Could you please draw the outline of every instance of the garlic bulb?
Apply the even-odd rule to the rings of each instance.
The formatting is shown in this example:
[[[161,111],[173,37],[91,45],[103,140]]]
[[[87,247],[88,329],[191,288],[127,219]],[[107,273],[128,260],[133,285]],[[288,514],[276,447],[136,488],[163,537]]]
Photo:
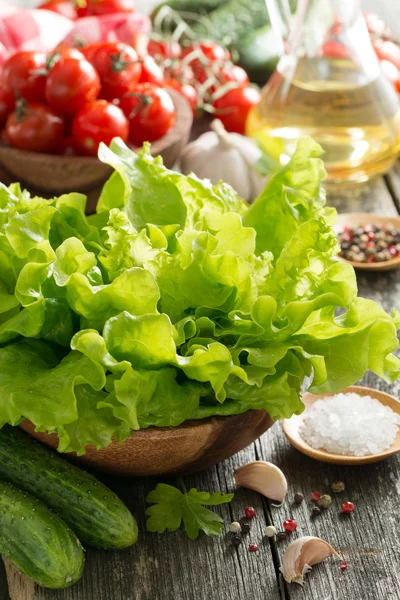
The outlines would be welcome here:
[[[297,539],[288,546],[284,554],[283,558],[281,571],[285,580],[290,583],[297,583],[303,586],[304,580],[304,575],[310,571],[312,566],[324,560],[333,554],[338,555],[338,553],[332,548],[328,542],[319,538],[311,536],[305,536]]]
[[[180,164],[181,171],[185,174],[193,173],[200,178],[208,179],[215,185],[221,180],[231,185],[240,196],[249,202],[255,199],[265,186],[266,180],[258,171],[255,166],[261,155],[261,151],[253,140],[245,136],[234,133],[228,133],[220,120],[214,120],[211,124],[212,131],[206,132],[196,140],[186,146],[181,157]]]
[[[287,481],[282,471],[275,465],[271,463],[263,461],[254,461],[236,469],[234,474],[235,484],[251,489],[260,493],[270,499],[283,503],[285,499],[287,490]]]

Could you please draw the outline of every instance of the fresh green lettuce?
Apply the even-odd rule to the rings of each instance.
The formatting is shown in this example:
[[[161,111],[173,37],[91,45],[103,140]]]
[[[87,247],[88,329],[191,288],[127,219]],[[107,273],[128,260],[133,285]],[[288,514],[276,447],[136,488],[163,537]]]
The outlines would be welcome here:
[[[148,145],[136,155],[119,140],[100,148],[100,158],[116,170],[103,188],[96,215],[85,217],[85,196],[71,193],[53,200],[31,197],[17,185],[0,186],[0,426],[30,419],[38,430],[56,432],[60,439],[59,451],[84,453],[87,443],[104,448],[114,439],[123,440],[134,430],[154,426],[176,426],[189,419],[242,413],[251,409],[266,409],[274,420],[302,412],[301,392],[306,379],[312,392],[336,392],[357,381],[369,369],[390,383],[400,374],[400,362],[394,356],[400,319],[396,310],[387,315],[375,302],[358,298],[354,269],[336,260],[338,246],[331,224],[335,211],[326,207],[321,181],[325,172],[319,156],[321,149],[310,139],[303,139],[288,165],[269,179],[265,189],[250,208],[227,184],[214,184],[167,170],[160,159],[151,157]]]

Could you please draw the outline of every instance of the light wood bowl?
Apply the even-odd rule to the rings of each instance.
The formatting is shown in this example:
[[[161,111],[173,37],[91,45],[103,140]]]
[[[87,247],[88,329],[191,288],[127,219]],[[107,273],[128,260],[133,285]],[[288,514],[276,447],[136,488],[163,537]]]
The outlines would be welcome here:
[[[102,163],[95,157],[67,156],[30,152],[2,144],[0,148],[0,180],[7,185],[13,182],[19,182],[32,193],[36,193],[45,197],[51,197],[71,192],[80,192],[88,195],[87,214],[95,213],[95,207],[103,185],[112,172],[112,168]],[[154,156],[161,155],[167,168],[171,168],[178,159],[189,139],[193,118],[192,110],[185,98],[173,89],[166,88],[173,100],[176,110],[176,121],[174,126],[166,135],[152,143],[151,150]]]
[[[330,453],[322,449],[316,449],[309,445],[301,436],[299,432],[299,428],[303,420],[307,409],[309,407],[317,400],[332,396],[332,394],[314,395],[310,393],[305,393],[302,398],[306,408],[302,415],[296,415],[289,419],[283,420],[282,425],[283,430],[288,440],[296,449],[314,459],[324,462],[345,465],[358,465],[374,463],[381,461],[395,454],[400,451],[400,427],[395,441],[386,451],[377,454],[362,456],[363,457],[341,455]],[[400,415],[400,403],[398,399],[384,392],[370,388],[361,386],[351,386],[344,389],[342,393],[349,393],[353,392],[359,395],[368,395],[376,399],[383,404],[390,407],[393,411]]]
[[[385,225],[391,222],[396,228],[400,229],[400,216],[394,216],[378,215],[371,213],[343,213],[338,215],[337,223],[335,226],[335,230],[337,233],[343,230],[343,226],[348,225],[352,227],[357,226],[364,225],[368,223],[375,224],[379,226]],[[341,261],[352,265],[354,269],[362,271],[387,271],[400,268],[400,255],[388,261],[373,263],[364,263],[346,260],[345,258],[339,257],[337,258]]]
[[[262,410],[251,410],[243,414],[224,417],[214,417],[196,421],[189,421],[177,427],[156,428],[152,427],[135,432],[126,440],[121,443],[114,441],[108,448],[97,450],[92,446],[87,446],[87,453],[79,458],[73,452],[67,456],[84,466],[115,475],[135,476],[177,475],[198,472],[226,459],[251,444],[274,423],[268,413]],[[35,432],[33,424],[29,421],[25,421],[19,426],[41,442],[53,448],[58,447],[58,437],[54,434]]]

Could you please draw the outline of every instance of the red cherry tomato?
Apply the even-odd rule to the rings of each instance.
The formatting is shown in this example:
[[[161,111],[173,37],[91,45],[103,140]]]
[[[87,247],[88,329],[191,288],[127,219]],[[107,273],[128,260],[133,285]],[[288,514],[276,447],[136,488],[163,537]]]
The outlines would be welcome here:
[[[382,40],[376,40],[373,45],[377,55],[380,60],[386,60],[393,63],[399,70],[400,68],[400,46],[390,41]]]
[[[217,89],[228,83],[233,82],[244,85],[249,83],[249,77],[244,69],[237,65],[227,62],[222,65],[218,63],[211,64],[209,68],[201,70],[198,74],[196,78],[198,82],[202,84],[209,80],[209,84],[207,87],[207,92],[211,94],[215,93]]]
[[[9,91],[4,87],[0,87],[0,128],[4,127],[8,117],[14,111],[15,103],[15,99],[14,94]]]
[[[75,20],[79,17],[76,8],[71,0],[49,0],[44,2],[37,7],[40,9],[45,9],[59,14],[71,20]]]
[[[215,61],[225,61],[230,60],[231,56],[228,50],[222,46],[213,42],[206,42],[202,43],[191,45],[183,52],[182,59],[186,59],[185,64],[189,64],[193,69],[196,74],[204,69],[205,66]],[[192,57],[188,56],[192,54],[194,55]]]
[[[351,57],[348,51],[345,46],[339,42],[335,40],[331,40],[324,43],[321,48],[320,54],[325,57],[329,58],[348,59]]]
[[[45,99],[46,71],[46,56],[44,53],[31,51],[22,51],[14,53],[4,64],[2,75],[2,83],[8,90],[13,92],[17,97],[20,96],[29,101],[41,101]]]
[[[80,51],[89,62],[93,62],[92,61],[94,55],[101,46],[103,46],[104,42],[96,42],[98,43],[93,43],[79,48]]]
[[[129,126],[130,130],[129,137],[132,143],[139,145],[146,141],[151,142],[165,135],[174,123],[175,119],[175,108],[172,100],[168,93],[163,89],[149,83],[143,83],[136,86],[134,90],[120,100],[120,106],[129,120]]]
[[[249,86],[232,89],[221,97],[214,100],[213,105],[215,109],[215,116],[219,118],[229,132],[236,132],[241,134],[245,134],[245,125],[248,114],[251,109],[259,103],[260,99],[260,93],[255,87]]]
[[[87,0],[80,0],[76,8],[78,18],[82,18],[88,16],[89,12],[88,4]]]
[[[78,60],[74,58],[66,58],[57,62],[48,75],[46,85],[46,99],[49,105],[55,110],[63,114],[75,114],[86,103],[96,99],[100,90],[100,79],[94,67],[86,60]]]
[[[147,52],[152,56],[160,60],[168,58],[172,59],[179,58],[182,54],[182,49],[180,45],[177,41],[173,41],[172,39],[168,39],[161,41],[153,39],[150,39],[148,43]]]
[[[12,145],[21,149],[37,152],[52,152],[57,151],[62,147],[64,132],[64,126],[63,119],[50,108],[46,105],[42,103],[29,103],[18,101],[17,108],[9,117],[6,124],[6,134],[8,142]]]
[[[85,58],[83,52],[78,49],[73,47],[64,46],[60,45],[50,56],[48,63],[50,59],[50,67],[55,65],[51,64],[51,59],[54,58],[54,64],[57,60],[62,59],[72,58],[78,60],[84,60]]]
[[[110,100],[121,97],[128,92],[138,83],[141,72],[141,66],[136,52],[132,47],[120,42],[105,42],[101,44],[97,44],[95,48],[87,48],[85,54],[100,76],[101,84],[101,94],[103,98]]]
[[[152,83],[156,85],[163,86],[164,84],[164,77],[162,69],[158,65],[155,61],[153,57],[149,55],[146,55],[141,58],[141,72],[139,82],[142,83]]]
[[[400,93],[400,70],[391,62],[387,60],[381,60],[380,63],[382,70],[393,85],[398,93]]]
[[[87,0],[87,14],[93,16],[99,16],[108,14],[121,13],[129,13],[135,11],[135,0]]]
[[[195,87],[188,83],[187,83],[171,78],[166,81],[165,85],[174,89],[185,97],[189,103],[193,111],[193,115],[196,116],[198,107],[199,98],[198,93]]]
[[[193,83],[195,80],[193,69],[188,65],[184,65],[179,61],[172,61],[170,65],[166,64],[164,68],[164,75],[166,79],[172,78],[187,83]]]
[[[72,136],[75,148],[81,154],[95,156],[97,155],[98,147],[101,142],[109,145],[114,137],[119,137],[126,141],[129,133],[129,124],[127,119],[121,109],[105,100],[98,100],[84,106],[74,118],[72,128]]]

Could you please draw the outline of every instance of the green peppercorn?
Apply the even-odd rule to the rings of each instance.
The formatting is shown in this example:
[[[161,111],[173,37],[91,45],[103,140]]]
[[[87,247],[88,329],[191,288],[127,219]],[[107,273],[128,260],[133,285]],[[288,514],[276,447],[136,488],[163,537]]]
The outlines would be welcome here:
[[[345,490],[345,486],[344,482],[340,481],[337,481],[332,483],[331,487],[334,493],[339,493],[344,491]]]
[[[331,496],[327,494],[323,494],[318,501],[318,506],[325,509],[326,508],[327,508],[331,505],[332,501]]]

